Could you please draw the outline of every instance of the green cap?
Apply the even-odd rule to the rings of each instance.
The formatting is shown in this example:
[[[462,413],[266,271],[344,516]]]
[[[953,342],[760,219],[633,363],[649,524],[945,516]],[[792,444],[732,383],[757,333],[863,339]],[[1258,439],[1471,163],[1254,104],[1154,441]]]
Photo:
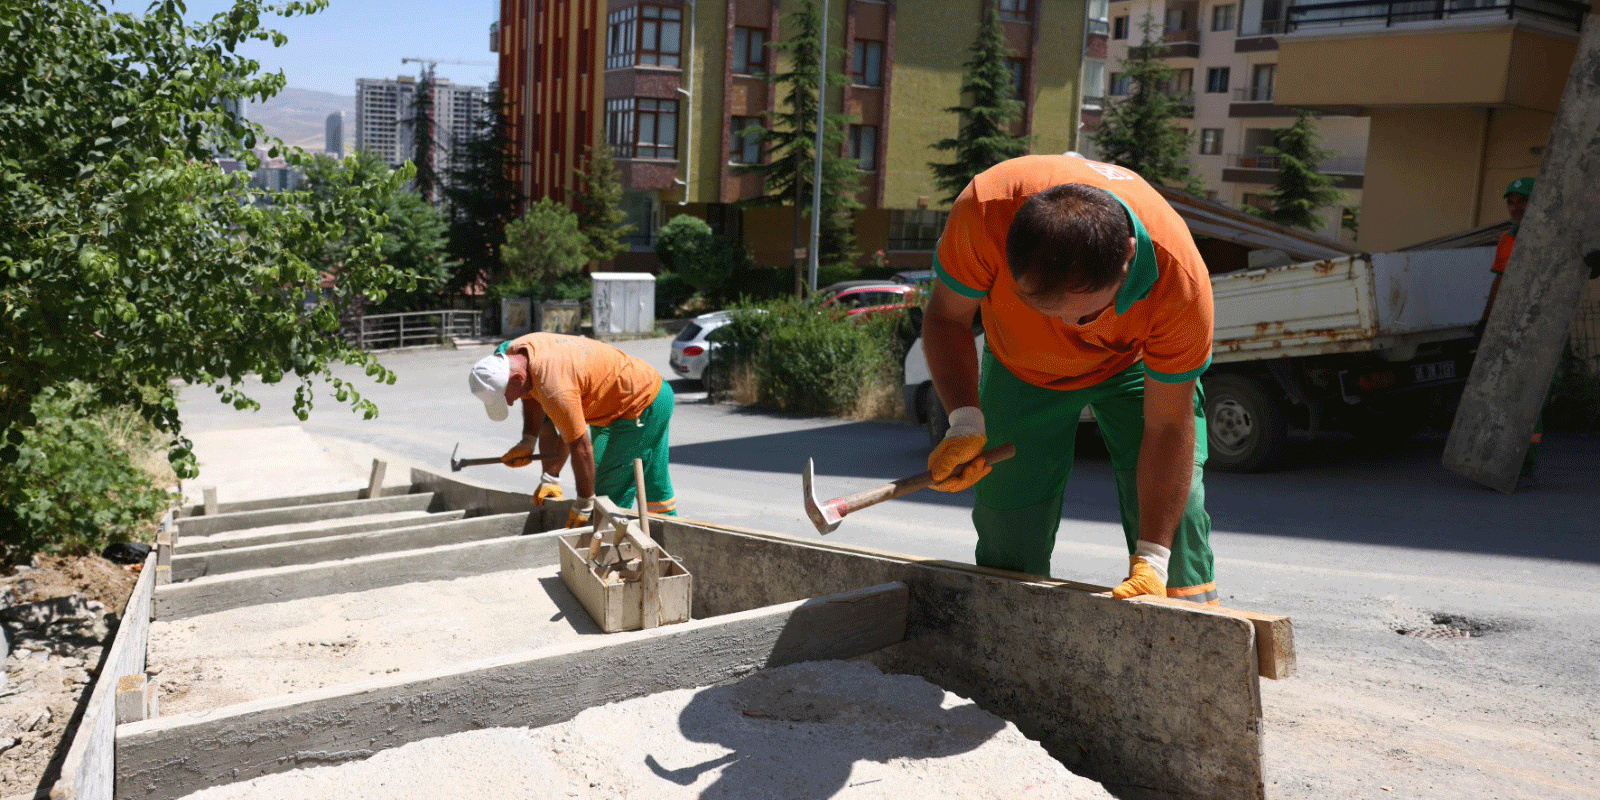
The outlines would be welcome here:
[[[1530,196],[1534,183],[1534,177],[1529,176],[1527,177],[1520,177],[1510,182],[1507,187],[1503,196],[1508,196],[1512,194],[1521,194],[1525,196]]]

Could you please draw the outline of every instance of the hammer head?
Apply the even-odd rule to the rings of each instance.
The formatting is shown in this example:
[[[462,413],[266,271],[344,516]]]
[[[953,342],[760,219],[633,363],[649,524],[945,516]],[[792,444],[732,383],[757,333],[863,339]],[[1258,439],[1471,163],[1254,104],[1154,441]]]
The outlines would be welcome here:
[[[803,496],[806,512],[820,534],[826,535],[836,529],[842,520],[843,514],[833,501],[820,501],[814,491],[814,473],[813,460],[808,458],[803,474]]]
[[[456,456],[459,449],[459,441],[453,449],[450,460],[450,464],[452,472],[459,472],[462,467],[460,461]]]

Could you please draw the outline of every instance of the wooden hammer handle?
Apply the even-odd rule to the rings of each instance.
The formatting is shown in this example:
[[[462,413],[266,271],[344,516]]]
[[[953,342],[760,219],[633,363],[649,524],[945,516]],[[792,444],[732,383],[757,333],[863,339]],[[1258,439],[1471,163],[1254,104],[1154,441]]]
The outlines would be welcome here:
[[[828,501],[838,512],[841,517],[847,514],[909,493],[926,487],[933,483],[932,471],[923,472],[854,494]],[[1015,448],[1013,444],[1007,443],[985,451],[980,455],[990,464],[1005,460],[1015,455]]]

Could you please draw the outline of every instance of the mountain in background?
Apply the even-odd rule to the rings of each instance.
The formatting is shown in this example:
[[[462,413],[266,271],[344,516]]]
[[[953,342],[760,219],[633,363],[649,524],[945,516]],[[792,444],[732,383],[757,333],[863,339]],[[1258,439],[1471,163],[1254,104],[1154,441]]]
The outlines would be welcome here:
[[[325,120],[329,113],[344,111],[343,132],[344,148],[347,153],[353,147],[355,130],[355,99],[353,95],[343,95],[327,92],[286,87],[276,96],[264,102],[248,104],[245,113],[250,120],[262,126],[268,135],[277,137],[288,145],[297,146],[309,152],[323,153],[325,147]]]

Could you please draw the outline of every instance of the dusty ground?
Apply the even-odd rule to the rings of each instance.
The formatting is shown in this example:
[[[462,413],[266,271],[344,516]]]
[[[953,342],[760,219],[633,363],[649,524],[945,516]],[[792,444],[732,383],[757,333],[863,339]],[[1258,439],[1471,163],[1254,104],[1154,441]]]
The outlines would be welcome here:
[[[0,690],[0,798],[31,797],[54,781],[54,770],[64,752],[62,746],[77,709],[138,574],[94,555],[80,558],[41,557],[33,568],[21,568],[0,580],[0,614],[11,649],[5,661],[5,681]]]

